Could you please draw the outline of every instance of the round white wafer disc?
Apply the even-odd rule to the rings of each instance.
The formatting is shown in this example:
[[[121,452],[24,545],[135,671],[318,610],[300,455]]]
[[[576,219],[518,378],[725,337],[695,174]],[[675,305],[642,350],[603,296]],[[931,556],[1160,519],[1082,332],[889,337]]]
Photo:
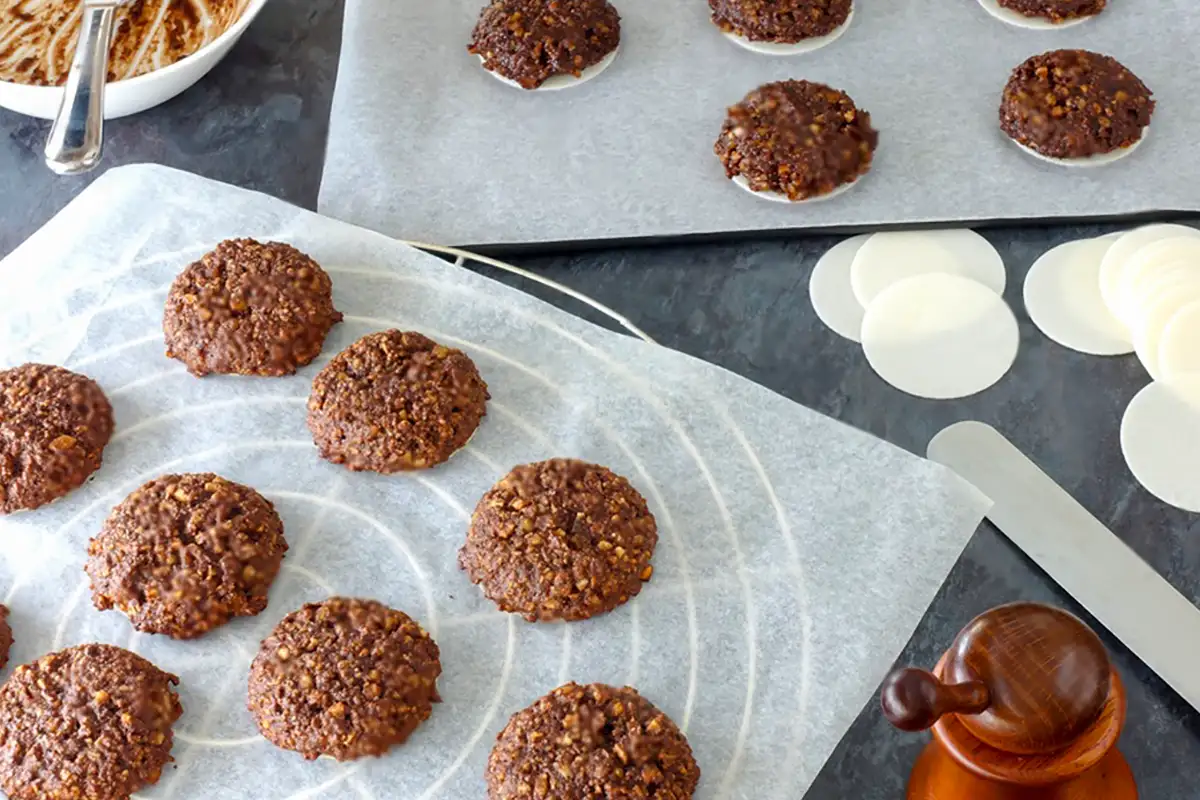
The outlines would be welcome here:
[[[1183,236],[1157,241],[1139,248],[1126,262],[1118,287],[1120,294],[1115,312],[1126,324],[1133,325],[1132,316],[1138,311],[1139,303],[1144,302],[1158,283],[1195,271],[1200,272],[1200,236]]]
[[[534,90],[527,90],[518,82],[501,75],[497,71],[488,70],[489,74],[503,83],[523,91],[557,91],[575,87],[587,82],[598,76],[608,68],[616,58],[620,50],[620,45],[596,64],[583,70],[578,77],[569,74],[555,75],[549,78]],[[479,56],[482,64],[485,58]]]
[[[1170,505],[1192,512],[1200,512],[1200,376],[1187,376],[1168,383],[1158,382],[1150,384],[1135,397],[1126,410],[1121,427],[1121,444],[1126,461],[1135,478],[1152,494]]]
[[[837,334],[855,342],[861,342],[861,326],[865,310],[854,294],[850,281],[850,267],[855,255],[871,235],[860,235],[841,241],[820,257],[810,277],[809,291],[814,310],[823,323]]]
[[[756,191],[750,187],[748,180],[743,175],[737,175],[731,179],[735,185],[761,199],[782,203],[787,203],[796,205],[819,202],[837,197],[853,188],[864,176],[862,176],[854,181],[837,186],[831,191],[825,194],[794,201],[785,194],[772,191]]]
[[[1189,376],[1200,376],[1200,299],[1184,307],[1174,315],[1163,330],[1159,344],[1158,358],[1159,368],[1165,382],[1171,383]]]
[[[1120,307],[1123,288],[1122,284],[1127,263],[1143,247],[1159,241],[1185,236],[1200,236],[1200,230],[1183,225],[1173,224],[1154,224],[1135,229],[1120,236],[1105,255],[1101,265],[1100,278],[1102,296],[1112,312],[1120,319],[1122,315]]]
[[[1045,155],[1014,139],[1010,139],[1017,147],[1029,155],[1039,160],[1060,166],[1074,168],[1100,167],[1122,159],[1136,151],[1146,139],[1151,128],[1147,125],[1142,131],[1140,138],[1131,145],[1110,152],[1072,158],[1056,158]]]
[[[1036,30],[1057,30],[1071,27],[1091,20],[1091,16],[1073,18],[1060,23],[1055,23],[1040,17],[1028,17],[1015,11],[1000,6],[997,0],[979,0],[980,5],[992,16],[1008,24],[1027,29]]]
[[[970,396],[991,386],[1005,375],[1016,359],[1019,343],[1018,323],[1012,311],[992,288],[958,275],[934,272],[907,278],[885,289],[867,309],[862,326],[862,341],[867,360],[878,375],[899,390],[927,399],[950,399]]]
[[[841,37],[849,27],[853,20],[855,7],[852,5],[846,21],[836,29],[823,36],[806,39],[796,43],[782,43],[759,41],[755,41],[739,36],[732,32],[722,32],[725,37],[736,44],[748,50],[762,55],[779,56],[788,56],[799,55],[815,51],[831,44]]]
[[[864,307],[868,307],[879,294],[898,281],[925,273],[945,273],[971,279],[988,287],[1001,296],[1006,286],[1006,271],[1000,255],[986,239],[968,228],[929,231],[887,232],[874,235],[857,253],[851,266],[851,281],[856,296]]]
[[[1122,306],[1125,311],[1124,320],[1132,332],[1136,331],[1146,320],[1146,316],[1150,306],[1163,292],[1174,289],[1178,285],[1195,284],[1200,278],[1200,265],[1187,262],[1169,263],[1144,273],[1130,285]]]
[[[1200,264],[1200,236],[1193,234],[1184,234],[1154,241],[1139,248],[1129,257],[1121,279],[1125,283],[1129,283],[1137,279],[1139,272],[1164,264],[1184,261]]]
[[[1128,317],[1131,323],[1131,330],[1143,325],[1164,295],[1195,292],[1200,280],[1200,269],[1190,264],[1179,263],[1166,266],[1134,285],[1126,305],[1129,310]]]
[[[1200,300],[1200,273],[1189,280],[1180,280],[1164,284],[1161,289],[1142,305],[1137,324],[1133,331],[1134,346],[1139,359],[1154,380],[1163,380],[1163,375],[1160,368],[1160,344],[1165,330],[1176,314],[1186,307]],[[1195,345],[1200,346],[1200,340]]]
[[[1069,242],[1051,249],[1034,263],[1027,274],[1024,285],[1024,301],[1031,320],[1047,337],[1069,349],[1088,354],[1109,356],[1127,354],[1133,351],[1132,336],[1125,326],[1111,314],[1100,293],[1099,281],[1100,263],[1113,241],[1102,238]]]

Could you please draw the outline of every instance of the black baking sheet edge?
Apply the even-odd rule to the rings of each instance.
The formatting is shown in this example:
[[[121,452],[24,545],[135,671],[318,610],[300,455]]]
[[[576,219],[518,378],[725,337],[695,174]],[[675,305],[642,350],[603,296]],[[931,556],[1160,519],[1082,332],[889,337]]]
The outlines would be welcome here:
[[[998,218],[983,220],[958,220],[954,221],[794,228],[780,228],[712,233],[519,243],[454,245],[462,249],[493,257],[555,255],[618,248],[669,246],[699,244],[725,244],[755,240],[759,241],[787,239],[810,236],[846,236],[887,231],[957,228],[991,229],[1027,226],[1114,225],[1139,225],[1151,223],[1189,221],[1200,222],[1200,211],[1157,210],[1127,214],[1032,218]]]

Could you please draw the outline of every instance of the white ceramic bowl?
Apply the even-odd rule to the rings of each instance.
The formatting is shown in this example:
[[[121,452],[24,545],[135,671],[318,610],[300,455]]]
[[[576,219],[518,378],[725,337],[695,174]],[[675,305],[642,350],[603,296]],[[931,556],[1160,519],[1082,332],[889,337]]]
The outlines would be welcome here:
[[[173,98],[189,88],[207,74],[228,52],[263,8],[268,0],[249,0],[246,9],[238,19],[218,37],[191,55],[164,68],[132,78],[107,84],[105,92],[105,119],[113,119],[139,113]],[[63,87],[34,86],[0,81],[0,106],[25,115],[52,120],[57,114],[62,101]]]

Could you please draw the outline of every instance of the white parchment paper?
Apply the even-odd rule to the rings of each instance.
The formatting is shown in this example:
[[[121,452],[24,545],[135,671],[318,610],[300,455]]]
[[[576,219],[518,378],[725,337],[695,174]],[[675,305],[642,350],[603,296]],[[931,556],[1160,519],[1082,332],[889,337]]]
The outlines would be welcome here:
[[[987,500],[944,469],[817,414],[721,369],[668,350],[597,328],[538,300],[393,241],[263,196],[156,166],[113,169],[0,265],[0,367],[35,359],[64,364],[97,378],[114,404],[118,429],[94,480],[64,500],[36,512],[0,518],[0,584],[16,635],[14,664],[67,645],[98,639],[132,648],[180,676],[183,707],[174,752],[177,764],[145,798],[482,798],[485,757],[508,716],[568,679],[634,685],[685,728],[703,771],[701,798],[796,798],[802,794],[903,646],[985,511]],[[212,471],[257,488],[278,505],[291,547],[265,613],[189,643],[136,634],[120,613],[94,611],[84,581],[85,547],[113,505],[142,482],[168,471]],[[532,625],[497,611],[459,571],[455,560],[475,501],[513,464],[561,454],[611,465],[645,494],[662,530],[653,579],[636,601],[600,619],[573,625]],[[410,613],[424,624],[442,648],[444,701],[407,745],[378,760],[309,763],[262,740],[244,706],[248,666],[262,636],[287,612],[332,593],[374,597]],[[368,332],[392,326],[419,330],[469,353],[492,388],[488,416],[470,445],[446,465],[422,474],[388,477],[354,474],[318,459],[304,422],[310,379],[332,354]],[[162,353],[161,314],[167,287],[178,271],[221,240],[235,235],[288,241],[314,256],[334,278],[336,306],[346,314],[317,364],[288,379],[193,378]]]
[[[1200,39],[1200,6],[1193,0],[1116,0],[1095,20],[1060,31],[1015,29],[987,15],[975,0],[857,0],[853,23],[841,40],[815,53],[790,58],[752,54],[726,40],[710,21],[706,0],[613,0],[623,18],[621,52],[612,66],[594,81],[568,91],[525,93],[494,80],[465,49],[484,0],[347,0],[344,35],[319,208],[323,213],[404,238],[448,244],[513,244],[908,223],[1097,216],[1168,210],[1200,210],[1200,113],[1192,72],[1179,66]],[[849,192],[828,201],[797,205],[770,203],[732,186],[712,150],[727,108],[760,83],[800,77],[842,87],[869,113],[882,136],[873,170]],[[1082,47],[1111,54],[1138,74],[1155,93],[1159,106],[1144,146],[1123,161],[1098,169],[1070,169],[1042,163],[1019,151],[998,129],[999,97],[1012,69],[1031,55],[1061,47]]]

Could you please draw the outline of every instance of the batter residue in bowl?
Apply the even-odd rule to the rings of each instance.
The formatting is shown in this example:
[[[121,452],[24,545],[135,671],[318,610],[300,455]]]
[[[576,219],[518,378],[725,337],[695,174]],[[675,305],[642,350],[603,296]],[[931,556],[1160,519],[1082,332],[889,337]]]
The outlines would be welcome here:
[[[161,69],[190,55],[218,37],[237,20],[250,0],[136,0],[128,6],[118,9],[108,77],[109,81],[123,80]],[[78,0],[0,0],[0,81],[37,85],[60,85],[65,82],[74,51],[82,16],[82,2]]]

